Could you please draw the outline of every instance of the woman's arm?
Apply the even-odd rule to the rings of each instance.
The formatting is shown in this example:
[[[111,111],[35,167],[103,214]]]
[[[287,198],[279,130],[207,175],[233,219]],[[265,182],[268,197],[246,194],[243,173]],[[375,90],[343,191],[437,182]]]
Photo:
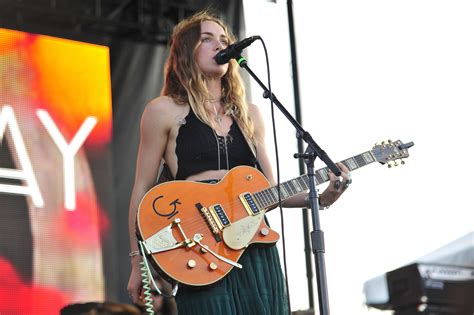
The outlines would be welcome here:
[[[141,292],[141,281],[139,267],[140,269],[141,256],[136,254],[138,250],[138,246],[136,236],[136,216],[138,207],[141,200],[148,190],[154,185],[157,178],[160,164],[165,151],[172,119],[169,119],[170,113],[170,109],[173,104],[169,98],[160,97],[152,101],[146,106],[142,116],[140,128],[140,140],[137,157],[135,180],[132,192],[129,213],[129,237],[130,241],[132,270],[127,289],[134,303],[139,303]]]

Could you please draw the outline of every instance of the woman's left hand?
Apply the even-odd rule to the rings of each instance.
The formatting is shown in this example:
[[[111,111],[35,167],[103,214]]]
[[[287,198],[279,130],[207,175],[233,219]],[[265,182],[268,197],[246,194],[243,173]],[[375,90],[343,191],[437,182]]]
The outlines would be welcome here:
[[[349,171],[347,167],[338,161],[337,166],[341,171],[341,175],[339,178],[330,171],[329,172],[330,182],[326,190],[319,195],[319,203],[321,207],[326,208],[333,204],[344,192],[348,188],[352,182],[351,176]]]

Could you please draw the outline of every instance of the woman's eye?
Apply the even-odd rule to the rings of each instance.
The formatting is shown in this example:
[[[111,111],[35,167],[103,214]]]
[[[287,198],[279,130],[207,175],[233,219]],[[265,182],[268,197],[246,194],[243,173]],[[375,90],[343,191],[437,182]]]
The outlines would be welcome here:
[[[206,38],[202,38],[201,41],[204,42],[209,42],[212,40],[208,37],[204,37]]]

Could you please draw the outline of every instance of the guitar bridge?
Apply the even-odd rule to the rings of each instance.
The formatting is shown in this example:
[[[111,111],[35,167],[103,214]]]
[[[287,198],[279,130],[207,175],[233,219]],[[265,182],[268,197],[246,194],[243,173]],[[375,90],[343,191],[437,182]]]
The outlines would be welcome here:
[[[214,219],[212,214],[211,214],[210,210],[205,207],[203,207],[200,203],[196,203],[198,204],[195,204],[196,208],[200,211],[204,218],[213,235],[216,242],[218,242],[222,241],[222,239],[220,235],[220,228],[219,226]]]

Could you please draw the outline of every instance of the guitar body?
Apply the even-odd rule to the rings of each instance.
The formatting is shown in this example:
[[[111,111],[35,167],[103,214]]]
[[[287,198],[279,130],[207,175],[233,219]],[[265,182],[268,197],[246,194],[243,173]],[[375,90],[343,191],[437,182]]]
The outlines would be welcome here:
[[[255,243],[264,243],[271,244],[278,241],[279,235],[268,227],[263,219],[265,211],[278,204],[280,197],[282,201],[286,200],[309,189],[309,177],[305,175],[280,184],[280,189],[270,186],[264,175],[254,168],[246,166],[239,166],[229,171],[223,179],[216,184],[211,184],[187,181],[172,181],[155,186],[142,198],[137,214],[137,232],[141,244],[156,266],[168,279],[192,286],[200,286],[209,285],[221,279],[235,267],[246,269],[237,262],[248,246]],[[341,162],[351,171],[374,162],[387,163],[389,167],[404,163],[403,159],[409,156],[407,149],[413,146],[413,141],[405,144],[398,140],[393,142],[389,141],[373,147],[371,151],[364,152]],[[316,186],[329,180],[329,169],[325,167],[316,171],[313,176]]]
[[[259,214],[249,214],[240,197],[242,193],[253,193],[271,186],[261,172],[254,168],[246,166],[240,166],[230,170],[221,181],[215,184],[186,181],[171,181],[153,187],[142,199],[137,214],[137,230],[141,239],[145,243],[149,253],[158,268],[168,278],[190,286],[202,286],[214,283],[222,278],[231,271],[234,266],[214,256],[201,245],[207,246],[209,250],[236,263],[248,245],[255,243],[264,243],[271,244],[278,241],[279,235],[268,227],[263,219],[265,208]],[[216,205],[224,211],[229,223],[226,227],[219,227],[217,234],[208,221],[219,221],[207,218],[199,208],[209,209]],[[201,235],[200,244],[193,241],[194,235]],[[175,244],[188,244],[171,249]]]

